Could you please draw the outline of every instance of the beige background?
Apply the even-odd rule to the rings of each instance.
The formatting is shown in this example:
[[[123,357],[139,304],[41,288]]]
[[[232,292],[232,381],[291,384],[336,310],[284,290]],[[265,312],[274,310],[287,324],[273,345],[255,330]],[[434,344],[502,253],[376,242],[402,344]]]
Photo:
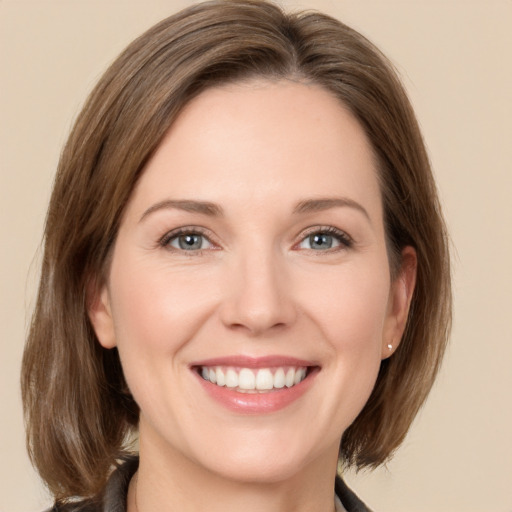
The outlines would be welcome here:
[[[288,1],[286,5],[311,7],[327,11],[363,32],[382,48],[398,66],[414,104],[428,144],[452,237],[455,278],[455,321],[451,347],[437,385],[404,444],[387,468],[371,474],[349,475],[350,483],[377,512],[433,512],[512,511],[512,136],[512,0],[322,0]],[[49,502],[25,455],[18,378],[23,341],[33,299],[38,260],[36,254],[58,154],[71,124],[86,95],[102,71],[127,43],[155,22],[191,2],[176,0],[121,1],[109,0],[0,0],[0,227],[1,423],[0,512],[40,511]]]

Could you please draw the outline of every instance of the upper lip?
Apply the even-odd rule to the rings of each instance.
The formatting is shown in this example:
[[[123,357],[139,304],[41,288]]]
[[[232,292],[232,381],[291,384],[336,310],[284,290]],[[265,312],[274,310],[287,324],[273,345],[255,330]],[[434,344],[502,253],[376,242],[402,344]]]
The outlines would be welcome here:
[[[261,357],[257,357],[241,355],[234,355],[230,356],[219,357],[197,361],[190,365],[193,367],[201,367],[224,366],[250,368],[263,368],[289,366],[296,367],[306,367],[319,366],[318,364],[310,360],[299,359],[294,357],[282,355],[270,355]]]

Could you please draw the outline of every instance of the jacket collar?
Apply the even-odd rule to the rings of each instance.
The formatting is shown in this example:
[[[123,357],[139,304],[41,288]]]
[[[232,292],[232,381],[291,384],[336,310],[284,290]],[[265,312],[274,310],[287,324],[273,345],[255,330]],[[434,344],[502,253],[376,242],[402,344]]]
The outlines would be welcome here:
[[[132,477],[138,469],[139,461],[138,456],[128,456],[123,458],[121,463],[109,478],[104,492],[101,499],[97,500],[71,504],[63,506],[55,506],[51,512],[126,512],[127,506],[127,497],[129,484]],[[347,512],[372,512],[355,494],[345,483],[341,478],[337,477],[335,484],[335,491],[343,506]]]

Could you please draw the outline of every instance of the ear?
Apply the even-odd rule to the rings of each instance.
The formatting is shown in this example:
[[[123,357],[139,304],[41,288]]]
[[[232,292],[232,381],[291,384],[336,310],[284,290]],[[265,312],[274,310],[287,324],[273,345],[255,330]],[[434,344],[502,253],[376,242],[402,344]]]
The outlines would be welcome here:
[[[116,346],[116,342],[113,318],[111,310],[109,289],[106,284],[99,285],[95,282],[91,281],[88,285],[87,290],[87,312],[92,325],[99,342],[105,349],[110,349]]]
[[[404,332],[408,317],[411,302],[416,282],[417,268],[417,254],[413,247],[408,246],[402,249],[400,271],[391,285],[387,316],[382,343],[382,360],[392,355],[400,343]]]

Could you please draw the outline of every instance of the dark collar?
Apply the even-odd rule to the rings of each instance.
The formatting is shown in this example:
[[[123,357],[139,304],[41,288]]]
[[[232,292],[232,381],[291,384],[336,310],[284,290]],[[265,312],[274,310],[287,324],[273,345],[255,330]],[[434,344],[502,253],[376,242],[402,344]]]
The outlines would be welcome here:
[[[336,476],[335,487],[335,493],[339,498],[347,512],[372,512],[357,496],[346,484],[342,478]]]
[[[97,500],[71,504],[63,506],[57,506],[52,509],[53,512],[126,512],[128,487],[132,477],[137,470],[139,462],[138,456],[131,456],[123,459],[122,463],[118,467],[112,474],[108,481],[105,491],[101,499]],[[335,491],[347,512],[371,512],[361,500],[348,487],[342,479],[337,476],[335,484]]]

